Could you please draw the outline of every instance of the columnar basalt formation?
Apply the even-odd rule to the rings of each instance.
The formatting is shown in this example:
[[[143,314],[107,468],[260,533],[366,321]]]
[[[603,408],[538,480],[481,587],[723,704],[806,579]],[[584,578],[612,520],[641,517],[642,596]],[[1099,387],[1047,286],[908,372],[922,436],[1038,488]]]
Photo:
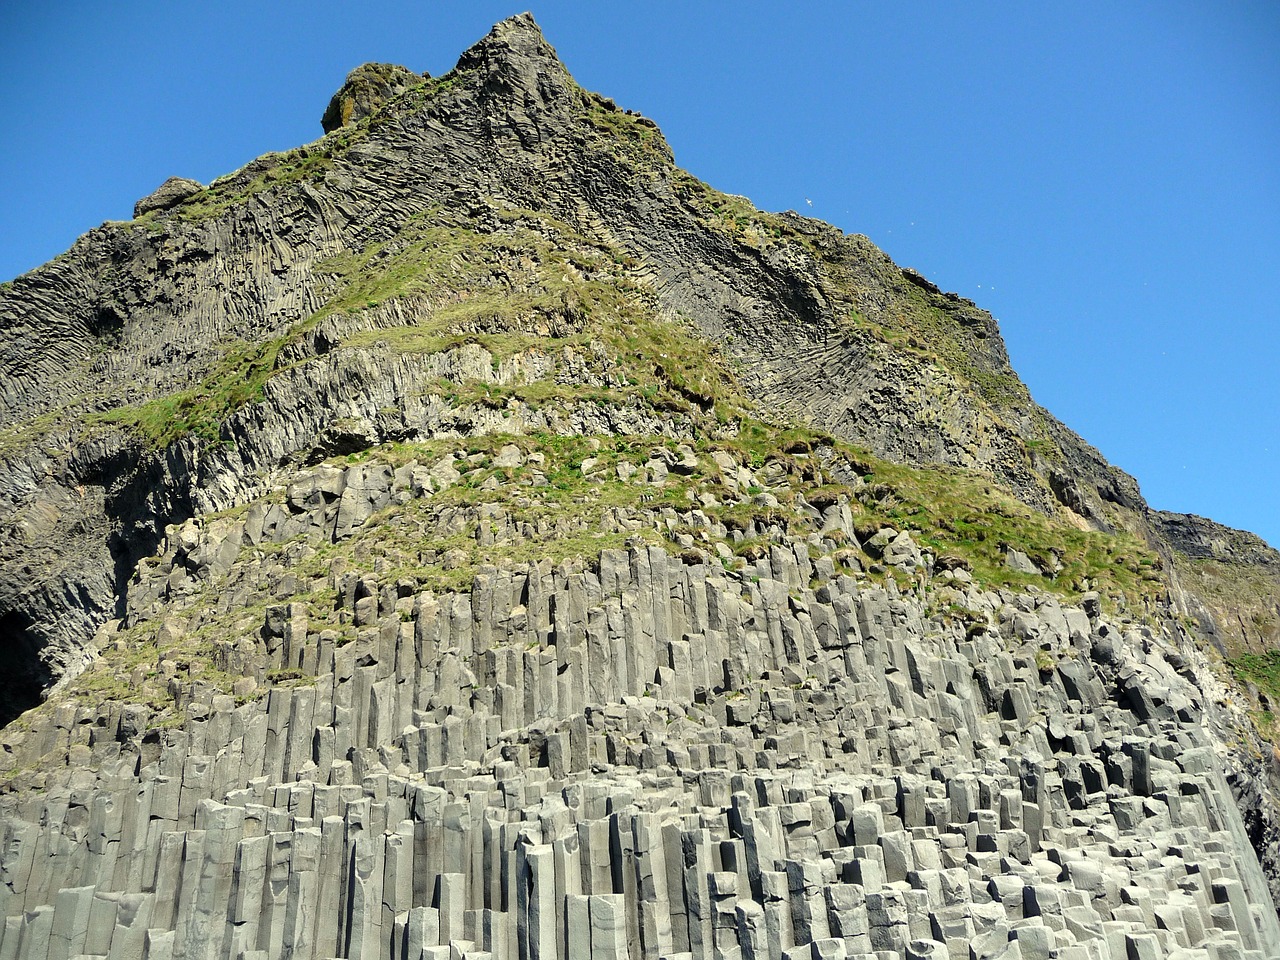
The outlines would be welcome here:
[[[0,736],[0,959],[551,958],[943,958],[964,959],[1277,958],[1275,805],[1258,734],[1218,671],[1226,590],[1205,597],[1190,562],[1206,550],[1234,569],[1271,571],[1274,550],[1203,520],[1148,512],[1134,483],[1030,400],[987,313],[893,263],[866,240],[792,214],[765,214],[680,172],[655,124],[577,87],[527,14],[499,25],[439,79],[376,63],[353,72],[326,112],[322,141],[261,160],[208,186],[175,178],[138,204],[135,221],[95,229],[62,258],[0,289],[0,714],[9,722]]]
[[[1174,667],[1180,639],[1038,594],[983,591],[964,572],[917,578],[912,589],[847,568],[830,547],[855,542],[847,504],[833,503],[805,537],[781,537],[741,571],[646,543],[637,531],[697,517],[636,509],[616,517],[633,544],[601,551],[595,561],[481,566],[465,591],[420,589],[418,581],[322,552],[337,542],[368,558],[393,522],[471,469],[525,461],[513,445],[483,457],[319,467],[296,476],[283,500],[223,521],[172,528],[157,563],[144,565],[125,625],[134,672],[155,674],[177,706],[176,721],[156,729],[147,704],[95,706],[91,671],[42,725],[9,738],[23,788],[6,797],[4,957],[292,957],[867,956],[1012,957],[1269,956],[1280,930],[1210,743],[1200,731],[1198,691]],[[425,510],[422,543],[445,541],[458,526],[501,547],[546,535],[484,505]],[[910,537],[891,530],[901,570],[919,570],[923,554]],[[205,633],[214,650],[202,665],[182,639]],[[196,667],[230,676],[230,695]]]

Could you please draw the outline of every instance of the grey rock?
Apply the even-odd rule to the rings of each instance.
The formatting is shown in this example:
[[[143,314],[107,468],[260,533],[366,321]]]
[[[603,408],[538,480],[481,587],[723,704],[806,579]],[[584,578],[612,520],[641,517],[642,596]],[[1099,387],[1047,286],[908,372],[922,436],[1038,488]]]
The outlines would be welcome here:
[[[993,320],[854,238],[791,214],[777,218],[778,242],[746,247],[704,216],[653,125],[574,85],[529,16],[508,20],[465,54],[448,85],[392,70],[344,103],[374,118],[289,156],[265,157],[216,185],[228,203],[200,224],[179,216],[94,231],[66,256],[0,292],[0,426],[20,428],[0,480],[0,625],[39,662],[11,683],[33,703],[54,677],[87,672],[4,733],[0,803],[0,956],[588,957],[1097,956],[1167,950],[1260,952],[1280,936],[1247,826],[1217,765],[1213,682],[1170,605],[1140,621],[1105,616],[1098,596],[1066,607],[1041,592],[986,591],[957,564],[931,561],[910,531],[885,528],[867,538],[867,551],[913,576],[864,576],[852,562],[855,491],[878,495],[837,445],[805,441],[749,468],[704,386],[683,381],[661,409],[625,390],[609,353],[577,338],[581,307],[567,294],[545,311],[462,309],[439,290],[331,312],[296,330],[334,291],[332,263],[373,250],[394,258],[418,226],[501,246],[525,230],[546,244],[573,243],[552,221],[615,239],[655,317],[679,313],[739,363],[751,398],[898,459],[985,470],[1033,506],[1104,522],[1095,499],[1140,511],[1136,487],[1025,398],[997,409],[950,373],[846,323],[829,263],[845,268],[872,323],[922,308],[1019,398]],[[274,343],[261,396],[154,450],[109,421],[23,440],[54,393],[146,404],[186,389],[223,363],[215,312],[251,340]],[[455,307],[462,326],[445,349],[397,350]],[[1008,423],[1041,422],[1063,457],[1040,464]],[[468,264],[535,289],[523,254]],[[535,485],[555,483],[573,510],[539,512]],[[521,353],[485,348],[490,333],[531,338]]]
[[[150,194],[136,202],[133,211],[133,216],[137,218],[154,211],[167,210],[204,191],[206,187],[195,180],[175,176],[167,179],[163,184]]]
[[[1023,552],[1011,548],[1006,551],[1006,566],[1017,572],[1036,575],[1041,572],[1033,561]]]
[[[384,103],[407,90],[422,84],[425,78],[399,65],[380,63],[367,63],[353,70],[347,77],[342,87],[335,93],[326,109],[321,122],[324,132],[329,133],[373,115]]]

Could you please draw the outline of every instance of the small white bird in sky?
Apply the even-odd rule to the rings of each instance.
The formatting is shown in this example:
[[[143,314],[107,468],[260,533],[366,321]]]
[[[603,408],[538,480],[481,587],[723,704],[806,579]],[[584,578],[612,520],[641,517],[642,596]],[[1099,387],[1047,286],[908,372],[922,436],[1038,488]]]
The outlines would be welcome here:
[[[810,199],[806,197],[805,200],[806,204],[811,207],[813,206],[813,201]]]

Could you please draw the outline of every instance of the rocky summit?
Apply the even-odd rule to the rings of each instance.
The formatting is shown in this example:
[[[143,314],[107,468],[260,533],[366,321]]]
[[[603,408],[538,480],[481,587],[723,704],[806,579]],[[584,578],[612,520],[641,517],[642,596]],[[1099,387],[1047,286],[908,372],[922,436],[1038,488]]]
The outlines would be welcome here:
[[[762,960],[1280,958],[1280,811],[1272,697],[1280,696],[1280,555],[1255,537],[1199,518],[1149,510],[1135,482],[1031,400],[987,311],[896,265],[869,241],[792,213],[766,214],[678,169],[657,124],[577,85],[527,14],[499,24],[440,78],[381,63],[357,68],[323,113],[323,138],[285,154],[268,154],[207,186],[178,176],[51,262],[0,287],[0,959]]]

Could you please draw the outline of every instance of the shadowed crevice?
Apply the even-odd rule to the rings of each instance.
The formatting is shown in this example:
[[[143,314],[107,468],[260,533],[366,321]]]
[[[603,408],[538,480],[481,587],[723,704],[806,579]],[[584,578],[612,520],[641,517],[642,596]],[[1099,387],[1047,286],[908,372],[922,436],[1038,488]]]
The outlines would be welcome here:
[[[40,656],[42,645],[35,636],[30,620],[18,611],[0,613],[0,725],[6,725],[27,710],[36,706],[42,701],[42,693],[52,681],[51,673]]]

